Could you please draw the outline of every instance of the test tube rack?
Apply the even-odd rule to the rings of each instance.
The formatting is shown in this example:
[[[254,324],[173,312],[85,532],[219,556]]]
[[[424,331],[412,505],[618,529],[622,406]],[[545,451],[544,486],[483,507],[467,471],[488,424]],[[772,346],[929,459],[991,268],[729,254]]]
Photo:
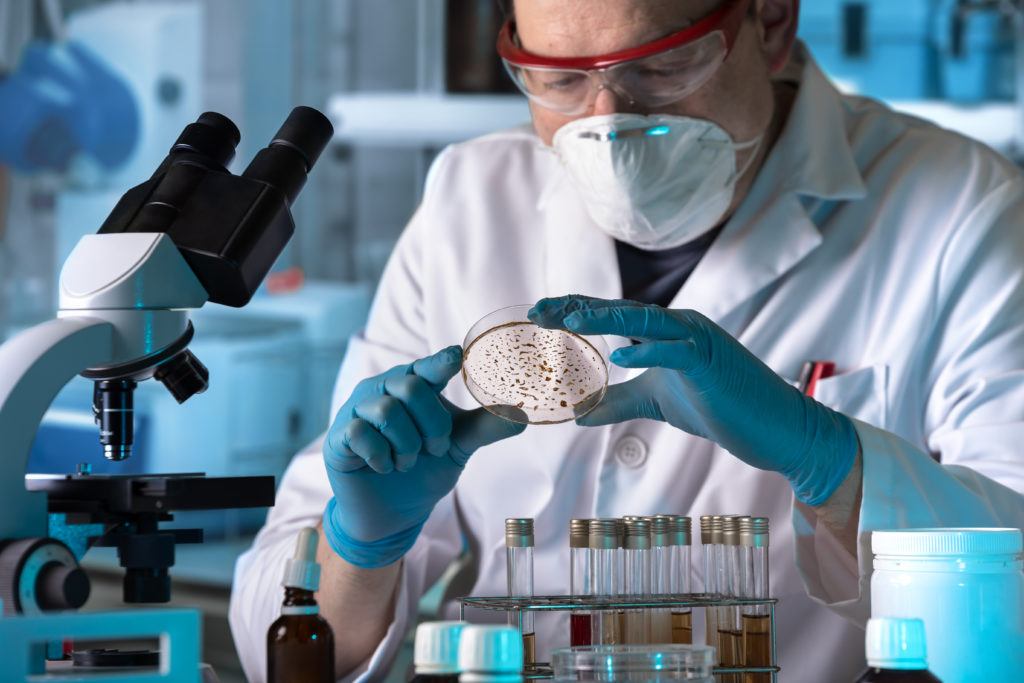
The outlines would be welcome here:
[[[601,597],[591,596],[539,596],[518,598],[510,597],[460,597],[460,619],[465,620],[467,608],[516,614],[520,631],[522,631],[522,616],[524,612],[551,612],[581,610],[595,611],[644,609],[767,606],[770,620],[771,667],[715,667],[713,672],[716,677],[733,674],[746,674],[765,673],[770,674],[772,683],[777,683],[780,670],[777,655],[775,609],[777,598],[757,599],[735,598],[717,594],[692,593],[679,595]],[[553,679],[553,672],[548,664],[535,665],[525,672],[524,679]]]

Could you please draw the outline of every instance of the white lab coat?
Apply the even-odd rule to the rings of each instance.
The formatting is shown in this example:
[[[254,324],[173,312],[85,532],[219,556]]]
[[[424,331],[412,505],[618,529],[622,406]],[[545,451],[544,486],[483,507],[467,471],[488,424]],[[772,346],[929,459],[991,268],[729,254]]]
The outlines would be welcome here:
[[[713,444],[661,423],[640,420],[609,427],[538,426],[474,454],[453,493],[439,503],[404,563],[392,627],[361,673],[367,681],[381,677],[414,618],[418,599],[469,542],[476,572],[463,587],[474,595],[501,595],[505,590],[504,518],[534,517],[536,526],[536,589],[539,594],[565,593],[568,585],[568,525],[570,518],[662,513],[749,513],[771,517],[771,589],[778,603],[778,641],[784,682],[850,681],[863,663],[863,626],[870,612],[871,530],[927,526],[1024,526],[1024,181],[1014,166],[978,143],[891,111],[875,101],[840,96],[808,59],[790,119],[742,205],[670,305],[697,310],[714,320],[785,378],[795,378],[805,360],[833,360],[840,374],[819,383],[816,398],[855,419],[864,458],[859,555],[851,557],[794,497],[782,476],[753,469]],[[358,380],[459,342],[476,319],[498,308],[571,292],[616,299],[622,294],[613,242],[592,224],[553,156],[528,129],[518,129],[451,146],[439,156],[429,177],[423,202],[401,238],[383,277],[366,330],[351,342],[337,385],[335,411]],[[263,681],[266,626],[278,615],[282,566],[300,526],[317,524],[330,493],[318,444],[293,459],[265,528],[237,565],[230,621],[250,680]],[[567,622],[543,614],[536,619],[541,652],[567,644]],[[446,394],[464,408],[475,405],[457,378]],[[700,547],[694,546],[695,586],[701,586]],[[616,368],[611,381],[621,382],[636,373]],[[447,602],[446,616],[457,615],[456,605]]]

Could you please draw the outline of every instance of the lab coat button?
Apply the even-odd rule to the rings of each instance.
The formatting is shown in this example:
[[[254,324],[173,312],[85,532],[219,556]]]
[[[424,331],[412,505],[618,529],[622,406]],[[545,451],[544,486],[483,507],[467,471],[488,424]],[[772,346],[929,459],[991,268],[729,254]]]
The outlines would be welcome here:
[[[647,459],[648,449],[646,443],[636,436],[628,435],[618,440],[614,449],[614,454],[616,458],[622,465],[632,468],[638,468],[644,465]]]

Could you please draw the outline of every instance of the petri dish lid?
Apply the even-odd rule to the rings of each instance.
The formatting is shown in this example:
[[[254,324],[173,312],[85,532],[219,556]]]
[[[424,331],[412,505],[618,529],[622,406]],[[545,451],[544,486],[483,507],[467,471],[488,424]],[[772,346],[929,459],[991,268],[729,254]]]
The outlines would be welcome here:
[[[699,680],[711,677],[715,661],[715,648],[703,645],[602,645],[557,649],[552,654],[552,667],[556,679],[635,681],[651,680],[654,676],[659,680]]]
[[[919,528],[921,529],[888,530],[873,531],[871,541],[873,554],[880,555],[914,556],[1015,555],[1021,553],[1024,546],[1021,530],[1006,528]]]
[[[531,306],[523,305],[500,309],[485,316],[471,327],[464,343],[463,378],[472,396],[488,411],[510,421],[527,424],[554,424],[573,420],[589,412],[603,399],[608,383],[608,348],[601,336],[583,336],[564,330],[542,328],[529,321],[527,314]]]

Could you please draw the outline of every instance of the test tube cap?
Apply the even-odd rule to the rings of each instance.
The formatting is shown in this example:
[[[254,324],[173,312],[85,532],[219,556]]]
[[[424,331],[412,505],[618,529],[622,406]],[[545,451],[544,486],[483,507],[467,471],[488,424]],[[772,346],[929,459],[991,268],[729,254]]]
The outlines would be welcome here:
[[[587,548],[589,544],[589,533],[590,519],[572,519],[570,522],[570,548]]]
[[[301,589],[315,592],[319,588],[320,572],[320,567],[316,560],[318,540],[316,528],[308,527],[302,529],[297,536],[294,556],[286,561],[284,574],[282,580],[282,586]]]
[[[461,673],[520,673],[523,668],[523,637],[517,629],[507,626],[485,625],[467,625],[462,631],[459,646],[458,664]]]
[[[927,659],[924,622],[920,619],[902,618],[873,618],[868,621],[865,640],[866,648],[866,658],[869,666],[884,669],[917,670],[927,669]]]
[[[423,622],[416,628],[414,651],[414,664],[417,674],[455,674],[459,672],[458,655],[462,630],[467,624],[462,621]]]
[[[651,548],[651,524],[649,520],[645,518],[635,517],[624,519],[624,524],[625,534],[623,547],[629,549],[636,549],[645,550]]]
[[[588,537],[590,549],[614,549],[619,547],[619,539],[618,524],[619,520],[615,519],[595,519],[590,520]]]
[[[710,515],[708,521],[708,527],[707,540],[702,539],[703,543],[718,544],[724,544],[722,533],[723,535],[724,524],[726,517],[722,515]],[[702,526],[704,521],[702,516]]]
[[[740,521],[749,516],[737,515],[731,515],[722,517],[722,541],[723,545],[736,546],[740,545]]]
[[[505,535],[506,547],[534,547],[534,520],[530,518],[510,518],[505,520]]]
[[[668,515],[658,515],[645,518],[650,523],[651,533],[651,542],[654,547],[665,547],[673,544],[672,533],[672,517]]]
[[[669,526],[672,545],[691,545],[692,541],[692,521],[690,517],[679,515],[669,516]]]
[[[699,517],[700,521],[701,543],[707,545],[713,543],[712,538],[712,525],[713,515],[703,515]]]
[[[739,519],[739,537],[740,545],[752,547],[765,547],[769,546],[769,518],[765,517],[748,517]]]

